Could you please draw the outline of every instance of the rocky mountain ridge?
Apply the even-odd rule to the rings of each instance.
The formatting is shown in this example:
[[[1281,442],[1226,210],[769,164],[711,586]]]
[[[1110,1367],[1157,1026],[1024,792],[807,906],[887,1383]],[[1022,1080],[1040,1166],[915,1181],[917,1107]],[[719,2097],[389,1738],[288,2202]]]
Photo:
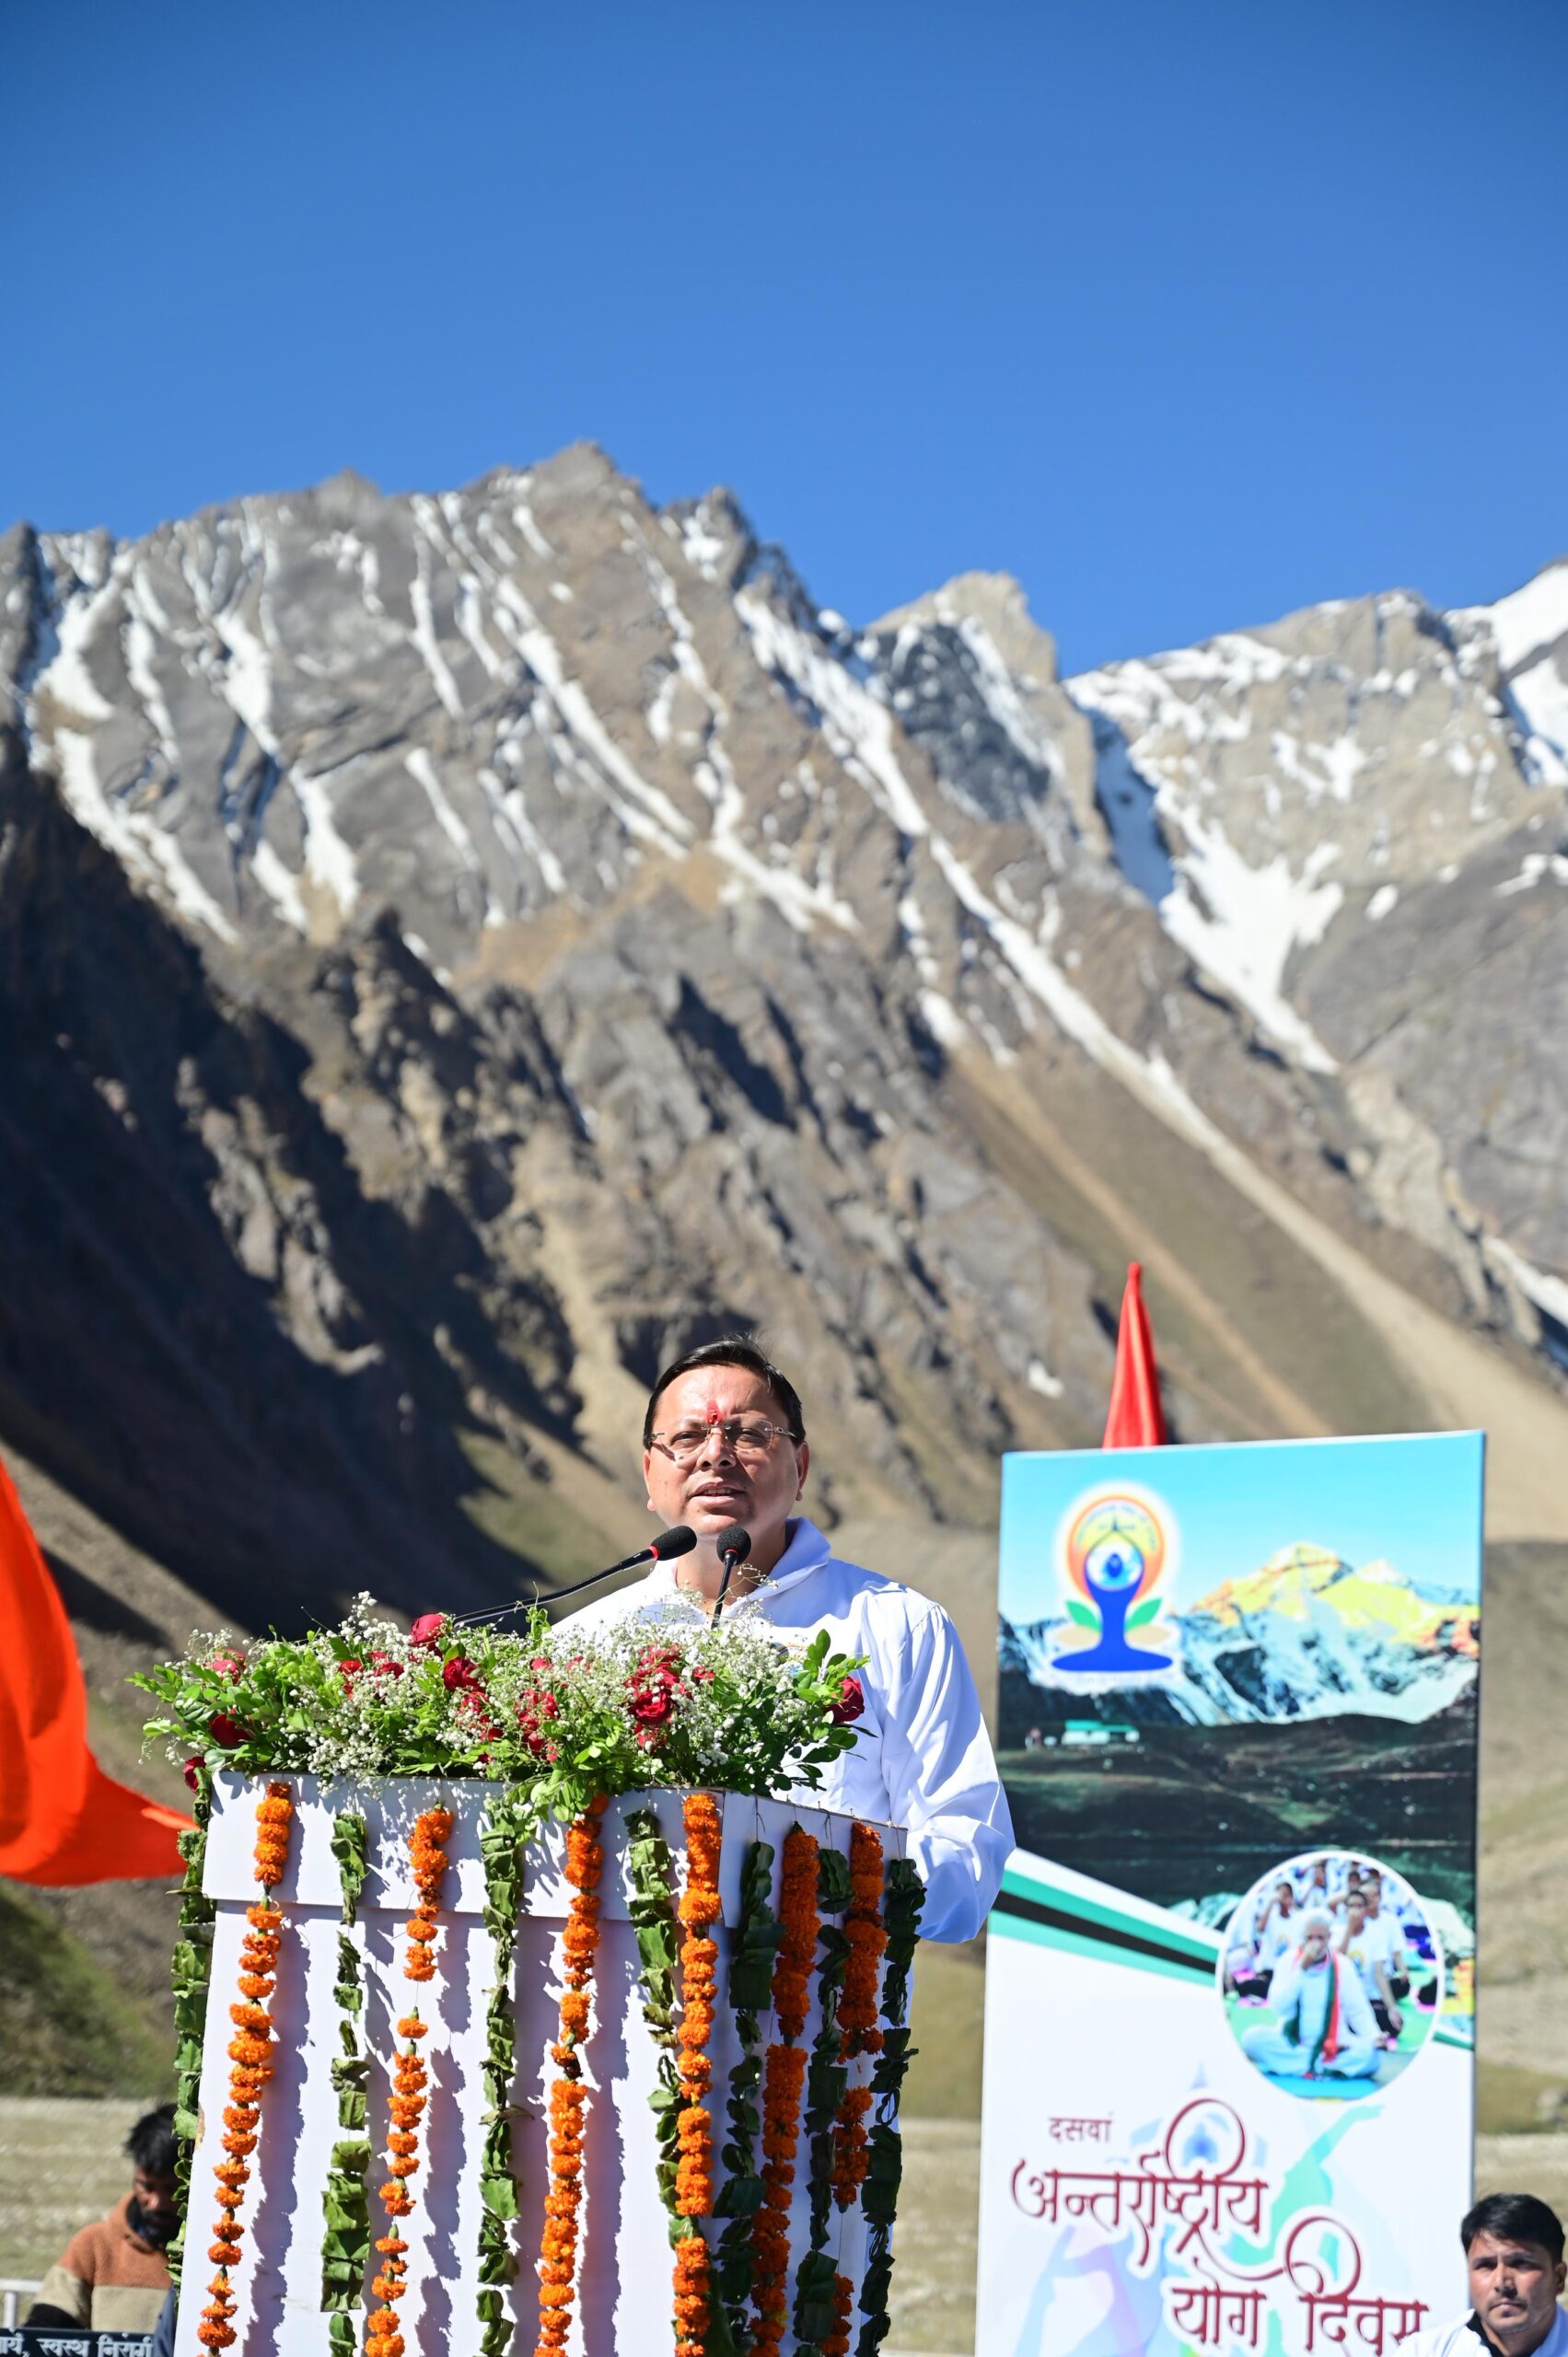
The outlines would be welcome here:
[[[1120,1267],[1144,1257],[1179,1428],[1188,1436],[1398,1427],[1506,1416],[1511,1528],[1558,1537],[1550,1457],[1568,1428],[1554,1358],[1568,1333],[1564,927],[1568,566],[1493,607],[1442,617],[1399,592],[1066,681],[1013,583],[970,575],[858,633],[820,609],[725,493],[659,510],[590,447],[442,495],[386,498],[356,477],[206,512],[133,542],[13,529],[0,544],[0,1013],[18,1050],[0,1074],[0,1430],[192,1585],[250,1619],[259,1580],[286,1613],[365,1584],[396,1602],[481,1596],[610,1554],[639,1526],[633,1442],[644,1385],[663,1356],[703,1334],[761,1320],[812,1402],[824,1514],[988,1521],[998,1451],[1097,1438]]]

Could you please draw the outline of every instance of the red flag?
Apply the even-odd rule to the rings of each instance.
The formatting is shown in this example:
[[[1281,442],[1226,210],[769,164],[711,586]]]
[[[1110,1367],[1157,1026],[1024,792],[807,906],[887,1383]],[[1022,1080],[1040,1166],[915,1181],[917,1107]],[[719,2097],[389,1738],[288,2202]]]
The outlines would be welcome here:
[[[192,1821],[103,1774],[87,1746],[87,1696],[68,1619],[7,1471],[0,1463],[0,1875],[40,1885],[74,1886],[112,1879],[179,1878],[183,1871],[175,1836]]]
[[[1121,1314],[1111,1394],[1102,1446],[1107,1448],[1162,1445],[1167,1435],[1160,1399],[1159,1379],[1146,1310],[1141,1292],[1141,1264],[1134,1261],[1129,1267]]]

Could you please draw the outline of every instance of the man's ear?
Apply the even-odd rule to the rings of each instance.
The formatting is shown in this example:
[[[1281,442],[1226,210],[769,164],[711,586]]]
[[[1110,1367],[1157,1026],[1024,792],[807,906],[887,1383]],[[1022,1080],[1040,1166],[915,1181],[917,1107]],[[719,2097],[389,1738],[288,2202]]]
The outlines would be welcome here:
[[[1568,2282],[1568,2259],[1560,2259],[1555,2265],[1553,2270],[1554,2286],[1557,2295],[1561,2297]]]
[[[796,1496],[797,1502],[803,1496],[810,1460],[809,1444],[803,1439],[796,1446],[798,1474]]]

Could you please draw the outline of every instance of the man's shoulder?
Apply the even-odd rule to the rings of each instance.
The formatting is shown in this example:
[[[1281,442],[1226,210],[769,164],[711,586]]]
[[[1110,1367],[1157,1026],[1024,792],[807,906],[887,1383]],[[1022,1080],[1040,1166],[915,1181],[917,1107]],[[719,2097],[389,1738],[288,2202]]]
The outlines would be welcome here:
[[[940,1605],[915,1587],[890,1575],[833,1554],[822,1567],[823,1573],[845,1593],[846,1598],[863,1606],[879,1623],[905,1628],[951,1629],[950,1618]]]
[[[111,2265],[115,2252],[125,2238],[128,2229],[129,2197],[122,2197],[106,2215],[79,2229],[71,2239],[59,2263],[69,2273],[88,2285],[102,2279]]]
[[[1491,2346],[1477,2328],[1473,2310],[1468,2310],[1458,2316],[1425,2328],[1398,2342],[1398,2348],[1409,2357],[1487,2357]]]

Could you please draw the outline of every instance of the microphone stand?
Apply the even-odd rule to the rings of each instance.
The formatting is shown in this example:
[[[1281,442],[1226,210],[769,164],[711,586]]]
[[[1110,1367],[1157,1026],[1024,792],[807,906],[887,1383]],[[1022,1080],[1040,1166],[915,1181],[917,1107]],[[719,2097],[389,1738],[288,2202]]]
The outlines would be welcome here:
[[[537,1586],[531,1599],[519,1598],[513,1604],[454,1617],[453,1627],[471,1626],[483,1621],[497,1621],[537,1607],[541,1601],[550,1607],[644,1562],[670,1560],[691,1550],[696,1543],[695,1534],[684,1525],[661,1533],[653,1542],[599,1572],[542,1597]]]
[[[724,1567],[723,1574],[712,1618],[714,1627],[717,1626],[734,1571],[749,1553],[750,1543],[749,1534],[738,1526],[733,1526],[721,1535],[719,1551]]]

